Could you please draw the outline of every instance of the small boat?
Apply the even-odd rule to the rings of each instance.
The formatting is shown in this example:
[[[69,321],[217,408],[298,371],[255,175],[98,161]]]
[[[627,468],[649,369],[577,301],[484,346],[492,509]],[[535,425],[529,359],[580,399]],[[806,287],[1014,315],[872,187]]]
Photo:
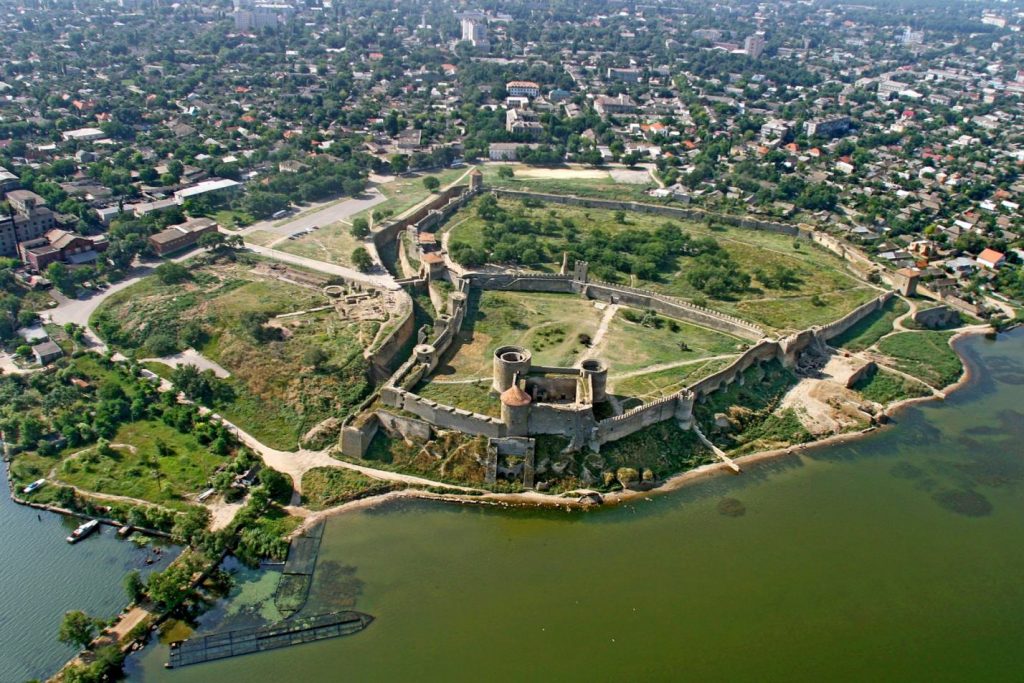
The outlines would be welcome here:
[[[68,543],[76,543],[89,535],[98,528],[99,524],[100,524],[98,520],[90,520],[77,527],[66,539]]]
[[[46,480],[41,478],[31,483],[23,488],[23,493],[28,494],[32,493],[42,487],[46,482]]]
[[[129,536],[133,532],[134,528],[133,526],[126,524],[118,529],[117,534],[118,538],[125,538]]]

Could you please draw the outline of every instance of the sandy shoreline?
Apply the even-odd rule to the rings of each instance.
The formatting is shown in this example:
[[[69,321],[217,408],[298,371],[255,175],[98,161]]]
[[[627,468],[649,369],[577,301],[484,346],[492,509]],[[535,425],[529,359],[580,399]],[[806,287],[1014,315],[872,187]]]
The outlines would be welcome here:
[[[406,489],[350,502],[337,507],[315,513],[306,518],[296,533],[318,522],[342,513],[379,506],[394,500],[412,498],[434,500],[464,504],[487,505],[506,507],[544,507],[570,509],[605,508],[648,497],[676,491],[697,481],[723,473],[738,477],[725,462],[716,462],[674,475],[652,489],[618,491],[602,494],[603,503],[581,502],[582,489],[577,496],[565,497],[531,491],[519,493],[489,493],[477,496],[433,493],[419,489]],[[905,399],[887,404],[880,413],[890,418],[906,407],[919,403],[941,400],[969,383],[975,376],[966,356],[957,349],[957,343],[963,339],[992,331],[990,325],[976,325],[956,332],[949,340],[950,345],[960,358],[964,369],[959,379],[941,390],[939,394]],[[879,425],[857,431],[831,435],[821,439],[777,449],[762,451],[734,458],[738,465],[743,466],[815,448],[852,442],[882,429],[887,425]]]

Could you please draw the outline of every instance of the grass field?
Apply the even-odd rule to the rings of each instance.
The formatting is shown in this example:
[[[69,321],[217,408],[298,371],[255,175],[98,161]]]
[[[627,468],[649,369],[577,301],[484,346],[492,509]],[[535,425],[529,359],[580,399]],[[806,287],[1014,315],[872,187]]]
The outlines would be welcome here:
[[[350,501],[387,492],[395,488],[395,484],[367,477],[354,471],[337,467],[318,467],[307,471],[302,477],[302,504],[312,510],[321,510],[337,506]]]
[[[77,449],[78,453],[65,459],[57,469],[56,476],[60,481],[90,491],[139,498],[170,507],[184,509],[186,497],[200,492],[206,487],[213,471],[228,459],[213,454],[189,434],[184,434],[160,421],[149,420],[122,424],[110,442],[112,446],[108,454],[104,455],[94,446]]]
[[[959,357],[949,344],[953,332],[931,331],[898,333],[881,340],[878,345],[878,350],[890,358],[894,367],[921,380],[935,388],[941,388],[953,383],[960,377],[964,368]]]
[[[492,374],[492,354],[498,346],[513,344],[524,346],[532,351],[534,365],[572,366],[586,349],[579,339],[578,334],[595,335],[602,313],[592,302],[561,294],[484,291],[472,295],[462,330],[435,374],[446,380],[455,379],[490,378]]]
[[[500,403],[497,397],[491,395],[491,383],[489,378],[470,383],[447,384],[427,381],[415,391],[426,398],[442,403],[489,416],[500,417]]]
[[[852,388],[857,391],[865,398],[883,405],[896,401],[904,399],[930,395],[931,393],[927,387],[920,383],[911,381],[897,374],[877,369],[858,381]]]
[[[498,187],[511,190],[541,192],[559,194],[570,194],[583,197],[659,202],[647,194],[647,190],[657,186],[648,175],[644,182],[617,182],[608,169],[580,167],[575,174],[574,169],[550,169],[529,167],[521,164],[485,164],[480,166],[486,187]],[[498,176],[498,169],[504,166],[512,168],[514,175],[511,179]],[[645,171],[639,169],[625,173],[631,180],[640,180]]]
[[[713,237],[744,270],[753,276],[756,269],[771,271],[779,266],[791,269],[796,278],[787,288],[770,287],[753,277],[750,289],[734,299],[709,299],[709,307],[758,323],[770,332],[786,333],[834,320],[877,295],[877,291],[850,275],[838,257],[805,241],[798,243],[790,236],[764,231],[717,226],[713,229],[701,222],[668,219],[664,216],[636,213],[627,214],[625,223],[618,222],[613,211],[554,204],[530,207],[509,199],[499,199],[498,206],[513,212],[519,212],[532,223],[572,220],[581,234],[600,229],[612,235],[628,230],[652,231],[671,221],[694,237]],[[624,283],[649,288],[689,300],[706,298],[684,276],[691,258],[683,255],[672,272],[663,272],[654,280],[621,278]],[[486,220],[476,215],[476,199],[451,218],[451,240],[483,248]],[[538,244],[545,245],[550,262],[540,264],[539,270],[551,272],[558,268],[557,258],[570,245],[562,235],[546,234],[534,236]]]
[[[844,348],[854,351],[861,351],[873,345],[886,334],[892,331],[894,320],[909,311],[909,305],[901,299],[893,297],[880,309],[873,312],[847,330],[842,334],[830,340],[830,345],[836,348]]]
[[[252,267],[239,264],[218,264],[193,268],[191,281],[167,286],[154,276],[111,296],[93,316],[92,324],[113,347],[148,357],[165,355],[167,344],[178,350],[190,345],[228,370],[233,377],[223,381],[233,390],[234,398],[211,406],[232,422],[273,448],[293,449],[302,434],[326,417],[343,415],[360,401],[368,388],[362,351],[372,340],[380,325],[375,322],[354,323],[341,320],[330,310],[273,321],[273,326],[253,326],[245,317],[254,313],[265,317],[312,308],[327,303],[320,291],[261,276]],[[308,355],[315,349],[322,357],[314,370]]]
[[[724,368],[734,361],[735,357],[728,358],[699,360],[680,366],[619,379],[612,375],[609,380],[609,390],[617,396],[636,399],[637,404],[647,402],[670,395]]]
[[[596,356],[606,359],[611,365],[610,374],[624,373],[666,363],[694,360],[704,357],[736,353],[739,345],[746,343],[738,338],[703,327],[658,316],[656,326],[647,326],[628,320],[625,316],[629,309],[620,309],[612,320],[606,335],[594,351]],[[632,311],[634,317],[642,317],[642,312]]]
[[[282,251],[339,265],[352,266],[351,255],[354,249],[362,245],[362,241],[352,236],[350,231],[351,225],[343,222],[335,222],[293,240],[284,240],[274,247]]]

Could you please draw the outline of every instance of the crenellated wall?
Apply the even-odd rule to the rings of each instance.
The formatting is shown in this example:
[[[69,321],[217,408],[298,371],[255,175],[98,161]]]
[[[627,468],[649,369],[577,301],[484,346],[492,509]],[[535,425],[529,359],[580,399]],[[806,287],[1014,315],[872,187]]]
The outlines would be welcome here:
[[[620,415],[604,419],[597,423],[590,438],[590,447],[596,451],[600,445],[620,439],[649,426],[670,419],[676,419],[683,423],[688,423],[692,412],[693,396],[688,391],[684,390],[675,394],[631,409]]]

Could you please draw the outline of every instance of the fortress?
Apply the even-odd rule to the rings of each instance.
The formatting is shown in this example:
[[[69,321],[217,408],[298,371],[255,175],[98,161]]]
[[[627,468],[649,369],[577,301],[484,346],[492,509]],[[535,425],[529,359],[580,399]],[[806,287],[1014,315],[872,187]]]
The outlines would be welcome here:
[[[751,322],[659,293],[589,278],[587,262],[577,261],[570,270],[565,262],[559,274],[543,274],[511,270],[479,272],[446,267],[441,274],[454,285],[446,300],[446,312],[437,317],[433,326],[419,329],[411,356],[382,384],[376,408],[366,407],[363,413],[345,422],[341,433],[341,449],[344,455],[363,458],[378,428],[418,443],[433,438],[439,430],[453,430],[487,439],[487,480],[493,483],[498,476],[520,479],[525,487],[533,486],[535,436],[556,434],[569,440],[568,452],[587,450],[599,453],[601,445],[621,439],[656,423],[674,419],[682,429],[697,429],[692,416],[694,404],[742,379],[744,372],[755,365],[775,360],[792,369],[800,354],[809,349],[823,349],[827,342],[885,304],[894,294],[886,291],[836,321],[777,339],[768,338],[762,329]],[[549,367],[534,364],[530,348],[502,344],[493,353],[490,392],[500,403],[500,417],[485,415],[435,401],[416,393],[414,388],[432,375],[462,328],[472,291],[485,290],[559,293],[584,299],[624,305],[726,333],[747,341],[747,347],[730,365],[674,393],[618,413],[606,406],[609,363],[595,358],[583,360],[573,367]],[[433,228],[482,189],[479,175],[471,178],[471,186],[439,197],[438,208],[422,211],[418,221],[391,230],[393,235],[403,228],[414,232]],[[419,278],[404,280],[406,286],[426,286],[438,269],[424,266]]]

